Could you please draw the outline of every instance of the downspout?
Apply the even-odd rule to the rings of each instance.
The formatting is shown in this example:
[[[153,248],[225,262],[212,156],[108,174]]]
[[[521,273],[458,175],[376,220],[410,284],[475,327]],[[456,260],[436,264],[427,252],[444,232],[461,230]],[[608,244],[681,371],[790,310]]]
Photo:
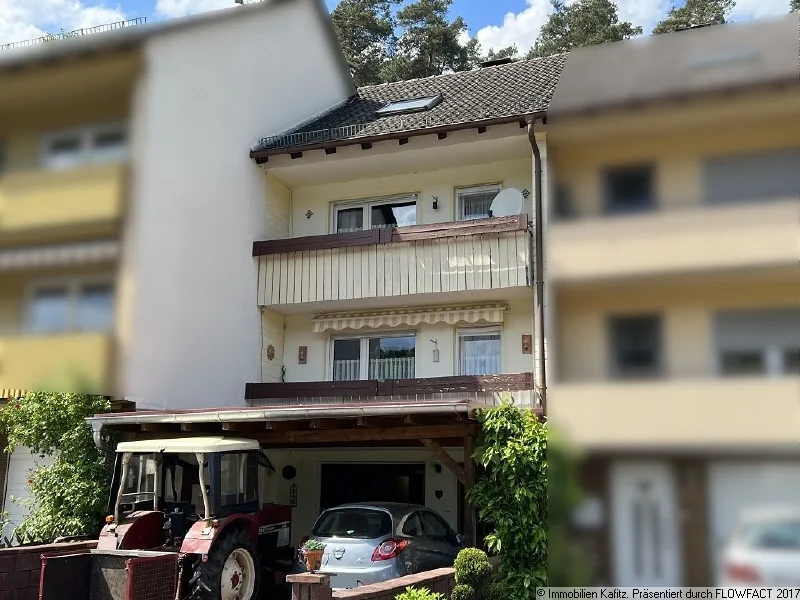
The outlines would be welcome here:
[[[528,137],[534,159],[534,251],[535,265],[533,274],[535,283],[534,312],[534,330],[539,358],[539,362],[535,366],[535,380],[534,385],[538,388],[543,416],[547,415],[547,394],[545,360],[544,306],[543,255],[543,218],[542,195],[542,164],[541,155],[535,137],[535,117],[528,125]]]

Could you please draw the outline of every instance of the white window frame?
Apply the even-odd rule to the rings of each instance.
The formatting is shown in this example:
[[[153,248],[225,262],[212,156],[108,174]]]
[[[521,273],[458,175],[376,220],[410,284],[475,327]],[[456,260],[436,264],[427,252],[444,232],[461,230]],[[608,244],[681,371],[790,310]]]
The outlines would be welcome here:
[[[502,346],[503,340],[502,327],[498,325],[487,326],[466,328],[457,328],[456,333],[456,365],[455,370],[459,376],[465,376],[463,369],[463,338],[480,335],[497,335],[499,339],[499,357],[498,355],[499,370],[497,374],[503,373],[503,359]]]
[[[22,329],[26,335],[60,335],[84,332],[100,333],[104,330],[89,330],[78,327],[77,320],[78,308],[81,291],[87,285],[107,285],[111,287],[115,312],[116,310],[116,283],[114,277],[109,275],[95,275],[76,278],[72,277],[56,277],[37,280],[29,285],[25,295],[25,301],[23,314]],[[68,324],[64,330],[51,332],[35,332],[31,326],[32,311],[37,292],[44,289],[57,287],[66,289],[68,306]],[[111,329],[107,333],[113,330],[117,315],[113,316]]]
[[[125,122],[97,124],[90,126],[58,130],[46,133],[42,137],[40,147],[40,165],[44,168],[52,170],[68,170],[91,164],[106,164],[112,162],[122,162],[127,158],[129,142],[127,138],[129,132]],[[77,138],[79,142],[79,149],[75,154],[74,160],[64,164],[59,164],[50,150],[52,143],[63,138]],[[94,146],[96,135],[112,132],[120,132],[126,137],[124,145],[118,152],[112,152],[98,151]]]
[[[372,207],[386,204],[415,201],[415,223],[420,224],[419,211],[420,207],[419,200],[420,195],[419,192],[411,192],[411,193],[372,198],[368,199],[342,201],[333,203],[331,213],[330,233],[337,233],[337,219],[339,211],[356,208],[362,208],[363,212],[363,226],[362,231],[366,231],[370,230],[372,226],[371,219],[371,211]]]
[[[415,330],[393,331],[375,331],[368,333],[332,335],[329,340],[329,356],[327,362],[327,370],[326,377],[327,381],[334,381],[333,374],[334,352],[334,342],[338,340],[360,340],[359,361],[359,377],[358,381],[363,381],[368,380],[369,368],[369,362],[368,358],[369,348],[368,340],[376,338],[407,337],[414,337],[415,359],[414,371],[416,376],[416,367],[418,332]]]
[[[469,194],[481,193],[495,191],[498,193],[504,189],[502,182],[498,182],[494,183],[491,183],[476,185],[455,187],[456,220],[460,221],[467,220],[475,220],[465,218],[463,200],[463,196]]]

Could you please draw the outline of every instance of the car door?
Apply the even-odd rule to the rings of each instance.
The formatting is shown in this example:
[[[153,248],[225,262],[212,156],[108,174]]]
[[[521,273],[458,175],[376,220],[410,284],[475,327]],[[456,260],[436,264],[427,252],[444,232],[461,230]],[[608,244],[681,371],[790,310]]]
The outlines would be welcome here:
[[[448,567],[452,567],[455,559],[460,549],[456,538],[456,534],[445,520],[433,511],[426,510],[421,512],[423,523],[423,535],[431,550],[431,569]]]
[[[433,555],[433,551],[429,542],[423,537],[424,525],[422,516],[419,511],[414,511],[405,517],[403,522],[401,531],[403,536],[408,540],[409,544],[400,556],[403,558],[405,568],[408,573],[417,573],[432,569],[431,564],[434,564]]]

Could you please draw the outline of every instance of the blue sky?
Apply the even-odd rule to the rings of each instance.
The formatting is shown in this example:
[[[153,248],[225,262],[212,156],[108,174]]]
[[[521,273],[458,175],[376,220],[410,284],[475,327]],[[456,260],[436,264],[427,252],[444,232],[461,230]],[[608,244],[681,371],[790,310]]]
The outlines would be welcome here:
[[[151,20],[170,18],[232,6],[234,0],[0,0],[0,44],[38,37],[46,32],[56,33],[61,29],[69,30],[143,16]],[[515,43],[523,53],[530,47],[550,12],[550,0],[453,0],[452,14],[463,16],[469,27],[469,35],[477,37],[485,50],[491,47],[499,48]],[[617,0],[621,18],[643,26],[646,34],[665,15],[671,4],[671,0]],[[788,11],[789,0],[738,0],[732,16],[735,21],[784,13]],[[338,0],[326,0],[329,8],[333,8]]]

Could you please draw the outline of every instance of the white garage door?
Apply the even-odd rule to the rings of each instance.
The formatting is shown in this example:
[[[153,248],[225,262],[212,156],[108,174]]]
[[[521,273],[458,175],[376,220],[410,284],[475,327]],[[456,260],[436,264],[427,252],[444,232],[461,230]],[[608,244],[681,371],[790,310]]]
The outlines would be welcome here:
[[[800,461],[757,461],[723,462],[719,461],[709,464],[709,498],[711,555],[715,578],[719,572],[722,550],[729,539],[735,525],[739,512],[754,505],[773,504],[800,504]]]
[[[15,526],[20,524],[28,512],[26,508],[12,500],[12,497],[23,498],[28,496],[27,478],[29,470],[37,466],[46,466],[52,463],[52,459],[33,456],[27,448],[19,448],[10,456],[4,507],[9,514],[10,521]],[[9,536],[13,530],[13,526],[7,526],[3,532],[3,536]]]

